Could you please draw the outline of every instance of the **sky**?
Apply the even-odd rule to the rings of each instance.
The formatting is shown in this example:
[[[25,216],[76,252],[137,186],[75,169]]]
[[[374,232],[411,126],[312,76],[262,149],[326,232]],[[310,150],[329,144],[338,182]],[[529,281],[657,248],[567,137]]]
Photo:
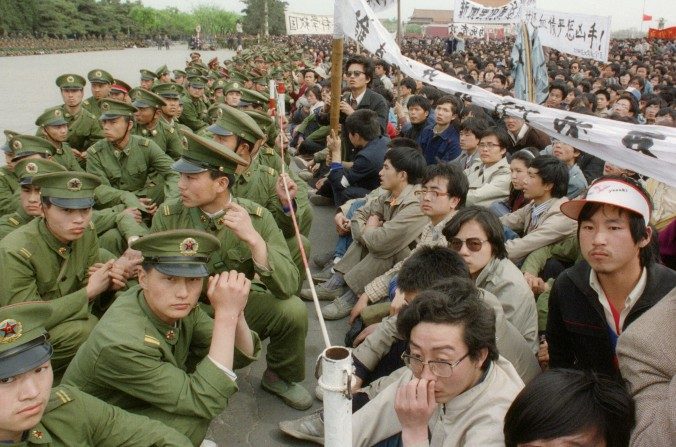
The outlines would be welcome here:
[[[640,28],[644,1],[645,1],[645,13],[652,16],[655,21],[642,23],[645,31],[649,26],[657,27],[657,18],[664,17],[668,26],[676,25],[676,0],[567,0],[563,2],[559,0],[537,0],[538,7],[542,9],[596,15],[612,15],[611,25],[613,30],[629,28]],[[214,5],[239,13],[244,6],[239,0],[141,0],[144,5],[157,8],[176,7],[181,10],[188,11],[197,5]],[[329,0],[287,0],[289,6],[288,11],[316,14],[332,15],[334,2]],[[405,21],[411,16],[414,8],[433,9],[453,9],[453,0],[401,0],[402,15]],[[382,18],[391,18],[396,17],[396,6],[390,10],[378,15]]]

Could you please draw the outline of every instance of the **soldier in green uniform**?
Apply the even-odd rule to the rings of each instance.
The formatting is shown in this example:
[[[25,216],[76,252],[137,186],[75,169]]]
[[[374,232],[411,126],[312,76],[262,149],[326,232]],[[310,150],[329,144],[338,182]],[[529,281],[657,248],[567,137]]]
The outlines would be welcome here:
[[[160,96],[152,92],[138,88],[131,91],[132,105],[138,110],[134,113],[135,123],[132,133],[147,138],[155,143],[169,155],[173,159],[178,159],[183,149],[182,140],[174,126],[167,124],[161,117],[161,108],[167,105],[167,102]]]
[[[247,305],[244,312],[247,322],[263,339],[269,337],[270,341],[267,351],[267,368],[262,381],[263,388],[279,396],[292,408],[307,409],[312,405],[312,396],[299,384],[304,378],[305,340],[307,329],[307,309],[294,293],[298,287],[298,271],[294,264],[282,234],[268,210],[248,200],[233,197],[229,191],[237,165],[246,164],[243,159],[222,145],[194,134],[185,133],[189,144],[182,158],[173,165],[181,174],[179,185],[181,201],[165,203],[154,217],[151,231],[187,228],[199,229],[215,235],[221,242],[221,249],[214,254],[209,263],[210,272],[234,270],[245,273],[253,282]],[[260,280],[253,280],[256,274]]]
[[[139,277],[139,285],[120,295],[108,310],[67,369],[63,382],[117,406],[162,422],[189,437],[195,446],[200,444],[212,419],[224,411],[231,395],[237,391],[235,369],[245,366],[257,358],[261,342],[255,333],[251,332],[243,313],[251,284],[244,274],[233,271],[216,274],[208,279],[206,294],[214,311],[214,318],[209,317],[198,302],[203,286],[203,278],[209,275],[207,267],[208,257],[218,250],[221,244],[217,238],[205,232],[193,230],[175,230],[147,235],[133,243],[133,248],[141,251],[144,261]]]
[[[232,107],[238,107],[242,96],[241,85],[238,81],[227,83],[224,89],[225,99],[226,104]]]
[[[1,147],[5,160],[5,165],[0,167],[0,215],[4,215],[13,212],[16,208],[16,202],[19,189],[18,179],[14,173],[14,164],[12,160],[14,157],[14,151],[9,144],[12,136],[19,133],[9,130],[4,130],[6,141]]]
[[[129,98],[128,94],[131,89],[130,85],[123,81],[115,78],[110,90],[109,97],[112,99],[125,102],[129,102]]]
[[[211,86],[211,98],[212,106],[216,104],[225,104],[225,96],[224,89],[226,85],[226,81],[222,79],[216,79]]]
[[[196,132],[208,125],[207,118],[207,110],[209,106],[204,99],[204,92],[207,81],[203,76],[192,76],[188,78],[187,94],[184,98],[183,111],[177,121],[189,127],[192,131]]]
[[[68,170],[75,171],[82,171],[84,170],[80,165],[67,141],[68,135],[68,123],[64,117],[60,107],[53,107],[45,110],[36,120],[35,123],[38,128],[37,134],[51,143],[54,148],[52,156],[53,160],[62,165]]]
[[[103,113],[101,117],[106,137],[91,147],[87,162],[86,171],[100,177],[103,184],[120,190],[133,192],[145,206],[145,211],[152,215],[165,198],[169,199],[177,197],[176,184],[179,176],[170,168],[173,160],[151,140],[132,134],[133,123],[133,115],[136,110],[132,105],[109,99],[100,101]],[[150,171],[162,177],[164,187],[160,190],[147,182]]]
[[[262,205],[271,212],[278,226],[282,230],[294,262],[299,272],[305,272],[291,216],[291,207],[295,209],[298,225],[309,233],[312,219],[312,211],[307,200],[301,200],[297,194],[299,189],[297,184],[289,175],[285,175],[291,201],[287,198],[282,177],[275,169],[260,163],[260,159],[257,155],[266,136],[255,121],[245,113],[229,106],[222,105],[224,112],[214,125],[208,128],[216,142],[224,145],[235,152],[247,162],[248,166],[237,166],[235,183],[231,185],[231,193],[236,197],[243,197]],[[309,240],[303,235],[303,242],[309,254]]]
[[[245,110],[256,110],[263,111],[267,110],[269,99],[265,94],[253,90],[242,88],[241,92],[241,98],[239,108]]]
[[[172,71],[174,77],[172,81],[178,85],[184,86],[186,80],[186,76],[187,76],[185,71],[178,69],[176,69]]]
[[[140,69],[140,87],[147,90],[151,90],[152,87],[157,77],[156,73],[150,70],[146,69]]]
[[[155,71],[157,78],[157,83],[160,84],[170,83],[171,81],[171,73],[167,66],[168,65],[164,65],[160,67]]]
[[[100,116],[101,112],[98,104],[101,99],[108,98],[109,96],[114,79],[110,73],[100,69],[94,69],[89,72],[87,76],[91,88],[92,96],[83,101],[83,107],[96,117]]]
[[[85,79],[76,74],[66,74],[59,76],[56,80],[56,84],[60,89],[62,98],[64,103],[61,107],[62,114],[68,122],[68,142],[74,151],[75,156],[81,164],[84,164],[86,157],[86,150],[94,143],[103,138],[103,132],[99,123],[98,118],[83,108],[82,104],[83,94],[83,89],[86,83]]]
[[[45,326],[52,317],[53,309],[49,303],[31,302],[0,307],[0,445],[11,447],[95,447],[144,446],[186,447],[192,445],[187,438],[170,427],[141,415],[132,414],[89,395],[73,387],[62,385],[52,389],[54,378],[50,360],[53,352]]]
[[[0,242],[0,269],[3,273],[3,286],[0,290],[0,305],[29,301],[50,301],[54,307],[54,314],[45,324],[50,333],[54,348],[53,366],[56,371],[64,370],[82,342],[86,339],[97,320],[90,312],[90,303],[100,294],[108,290],[118,290],[126,285],[123,268],[111,260],[91,272],[87,279],[88,269],[98,262],[99,248],[95,229],[91,223],[94,189],[100,182],[95,176],[81,172],[65,171],[39,175],[32,178],[32,184],[41,189],[42,210],[44,217],[35,219],[26,225],[12,232]]]

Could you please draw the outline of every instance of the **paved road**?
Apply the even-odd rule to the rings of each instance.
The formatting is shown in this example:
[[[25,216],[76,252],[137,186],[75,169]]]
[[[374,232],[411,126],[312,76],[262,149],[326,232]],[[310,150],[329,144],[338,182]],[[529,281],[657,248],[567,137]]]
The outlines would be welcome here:
[[[166,63],[170,69],[184,67],[189,52],[186,46],[159,51],[153,48],[97,52],[14,57],[0,57],[0,71],[3,77],[0,92],[3,99],[0,103],[0,130],[8,129],[31,134],[35,132],[34,120],[46,108],[61,103],[60,93],[54,82],[57,76],[69,72],[84,75],[93,68],[104,69],[133,86],[138,84],[140,68],[145,68],[153,70]],[[313,445],[284,437],[277,429],[277,423],[282,420],[299,417],[311,411],[304,413],[288,408],[279,399],[260,389],[260,379],[265,367],[264,361],[259,361],[238,373],[239,391],[232,399],[227,410],[212,423],[209,437],[222,447]],[[332,222],[333,210],[326,207],[316,209],[310,240],[315,254],[331,250],[335,244],[336,237]],[[315,385],[314,370],[316,359],[324,348],[314,307],[308,303],[310,326],[307,339],[306,378],[305,385],[312,391]],[[335,344],[340,344],[347,328],[345,320],[337,322],[327,322],[331,340]],[[205,62],[217,55],[221,61],[231,56],[233,52],[223,51],[201,52]],[[85,98],[91,96],[87,86],[85,90]],[[312,410],[319,408],[320,403],[316,402]]]

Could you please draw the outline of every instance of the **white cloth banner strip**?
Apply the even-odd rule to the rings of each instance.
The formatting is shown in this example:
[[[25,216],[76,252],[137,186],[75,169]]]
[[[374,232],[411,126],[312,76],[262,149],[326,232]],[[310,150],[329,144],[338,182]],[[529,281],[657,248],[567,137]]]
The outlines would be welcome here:
[[[454,15],[454,22],[471,23],[518,23],[521,19],[526,9],[535,7],[535,0],[513,0],[505,5],[500,7],[488,7],[469,0],[455,0],[453,13]]]
[[[485,38],[485,27],[482,25],[462,23],[457,23],[455,22],[449,26],[454,35],[461,33],[466,37],[471,38]]]
[[[397,4],[397,0],[366,0],[367,3],[371,8],[374,12],[378,12],[386,10],[392,6]]]
[[[334,30],[334,20],[332,16],[307,14],[290,12],[285,12],[285,16],[287,35],[317,34],[328,35],[333,34]]]
[[[601,16],[578,14],[574,14],[536,9],[531,9],[524,12],[524,21],[533,27],[537,29],[541,44],[578,57],[594,59],[605,63],[608,59],[611,24],[611,16]]]
[[[676,187],[676,129],[663,126],[636,125],[551,108],[509,97],[501,97],[479,87],[462,81],[402,55],[390,33],[385,29],[364,0],[335,0],[335,14],[340,17],[345,36],[360,42],[363,47],[380,58],[399,67],[406,75],[430,84],[448,93],[459,93],[461,97],[469,97],[473,103],[502,115],[507,114],[525,119],[529,125],[573,146],[623,168],[630,169]]]

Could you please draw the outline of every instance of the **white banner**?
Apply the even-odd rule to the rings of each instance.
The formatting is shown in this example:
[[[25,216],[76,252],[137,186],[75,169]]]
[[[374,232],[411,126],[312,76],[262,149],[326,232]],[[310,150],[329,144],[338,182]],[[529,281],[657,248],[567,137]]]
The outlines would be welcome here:
[[[397,3],[397,0],[366,0],[367,3],[371,8],[374,12],[378,12],[383,11],[389,8]]]
[[[289,12],[285,12],[285,16],[287,35],[318,34],[332,34],[334,30],[334,21],[332,16],[317,15]]]
[[[462,23],[452,23],[449,30],[455,35],[462,33],[464,37],[469,38],[484,38],[486,33],[483,25],[472,24]]]
[[[524,21],[539,30],[539,35],[542,45],[579,57],[594,59],[605,63],[608,58],[611,24],[611,16],[601,16],[578,14],[574,14],[536,9],[530,9],[524,13]]]
[[[676,187],[676,129],[662,126],[635,125],[551,108],[509,97],[501,97],[479,87],[465,82],[402,55],[390,33],[384,28],[371,9],[363,0],[336,0],[334,12],[342,24],[345,35],[361,43],[363,47],[380,58],[399,67],[406,75],[430,84],[444,91],[457,94],[461,97],[471,99],[472,103],[498,114],[516,116],[525,120],[529,125],[571,145],[616,165],[648,176]]]
[[[534,7],[536,0],[513,0],[501,7],[488,7],[469,0],[455,0],[454,5],[454,22],[471,23],[515,23],[519,22],[525,10]]]

